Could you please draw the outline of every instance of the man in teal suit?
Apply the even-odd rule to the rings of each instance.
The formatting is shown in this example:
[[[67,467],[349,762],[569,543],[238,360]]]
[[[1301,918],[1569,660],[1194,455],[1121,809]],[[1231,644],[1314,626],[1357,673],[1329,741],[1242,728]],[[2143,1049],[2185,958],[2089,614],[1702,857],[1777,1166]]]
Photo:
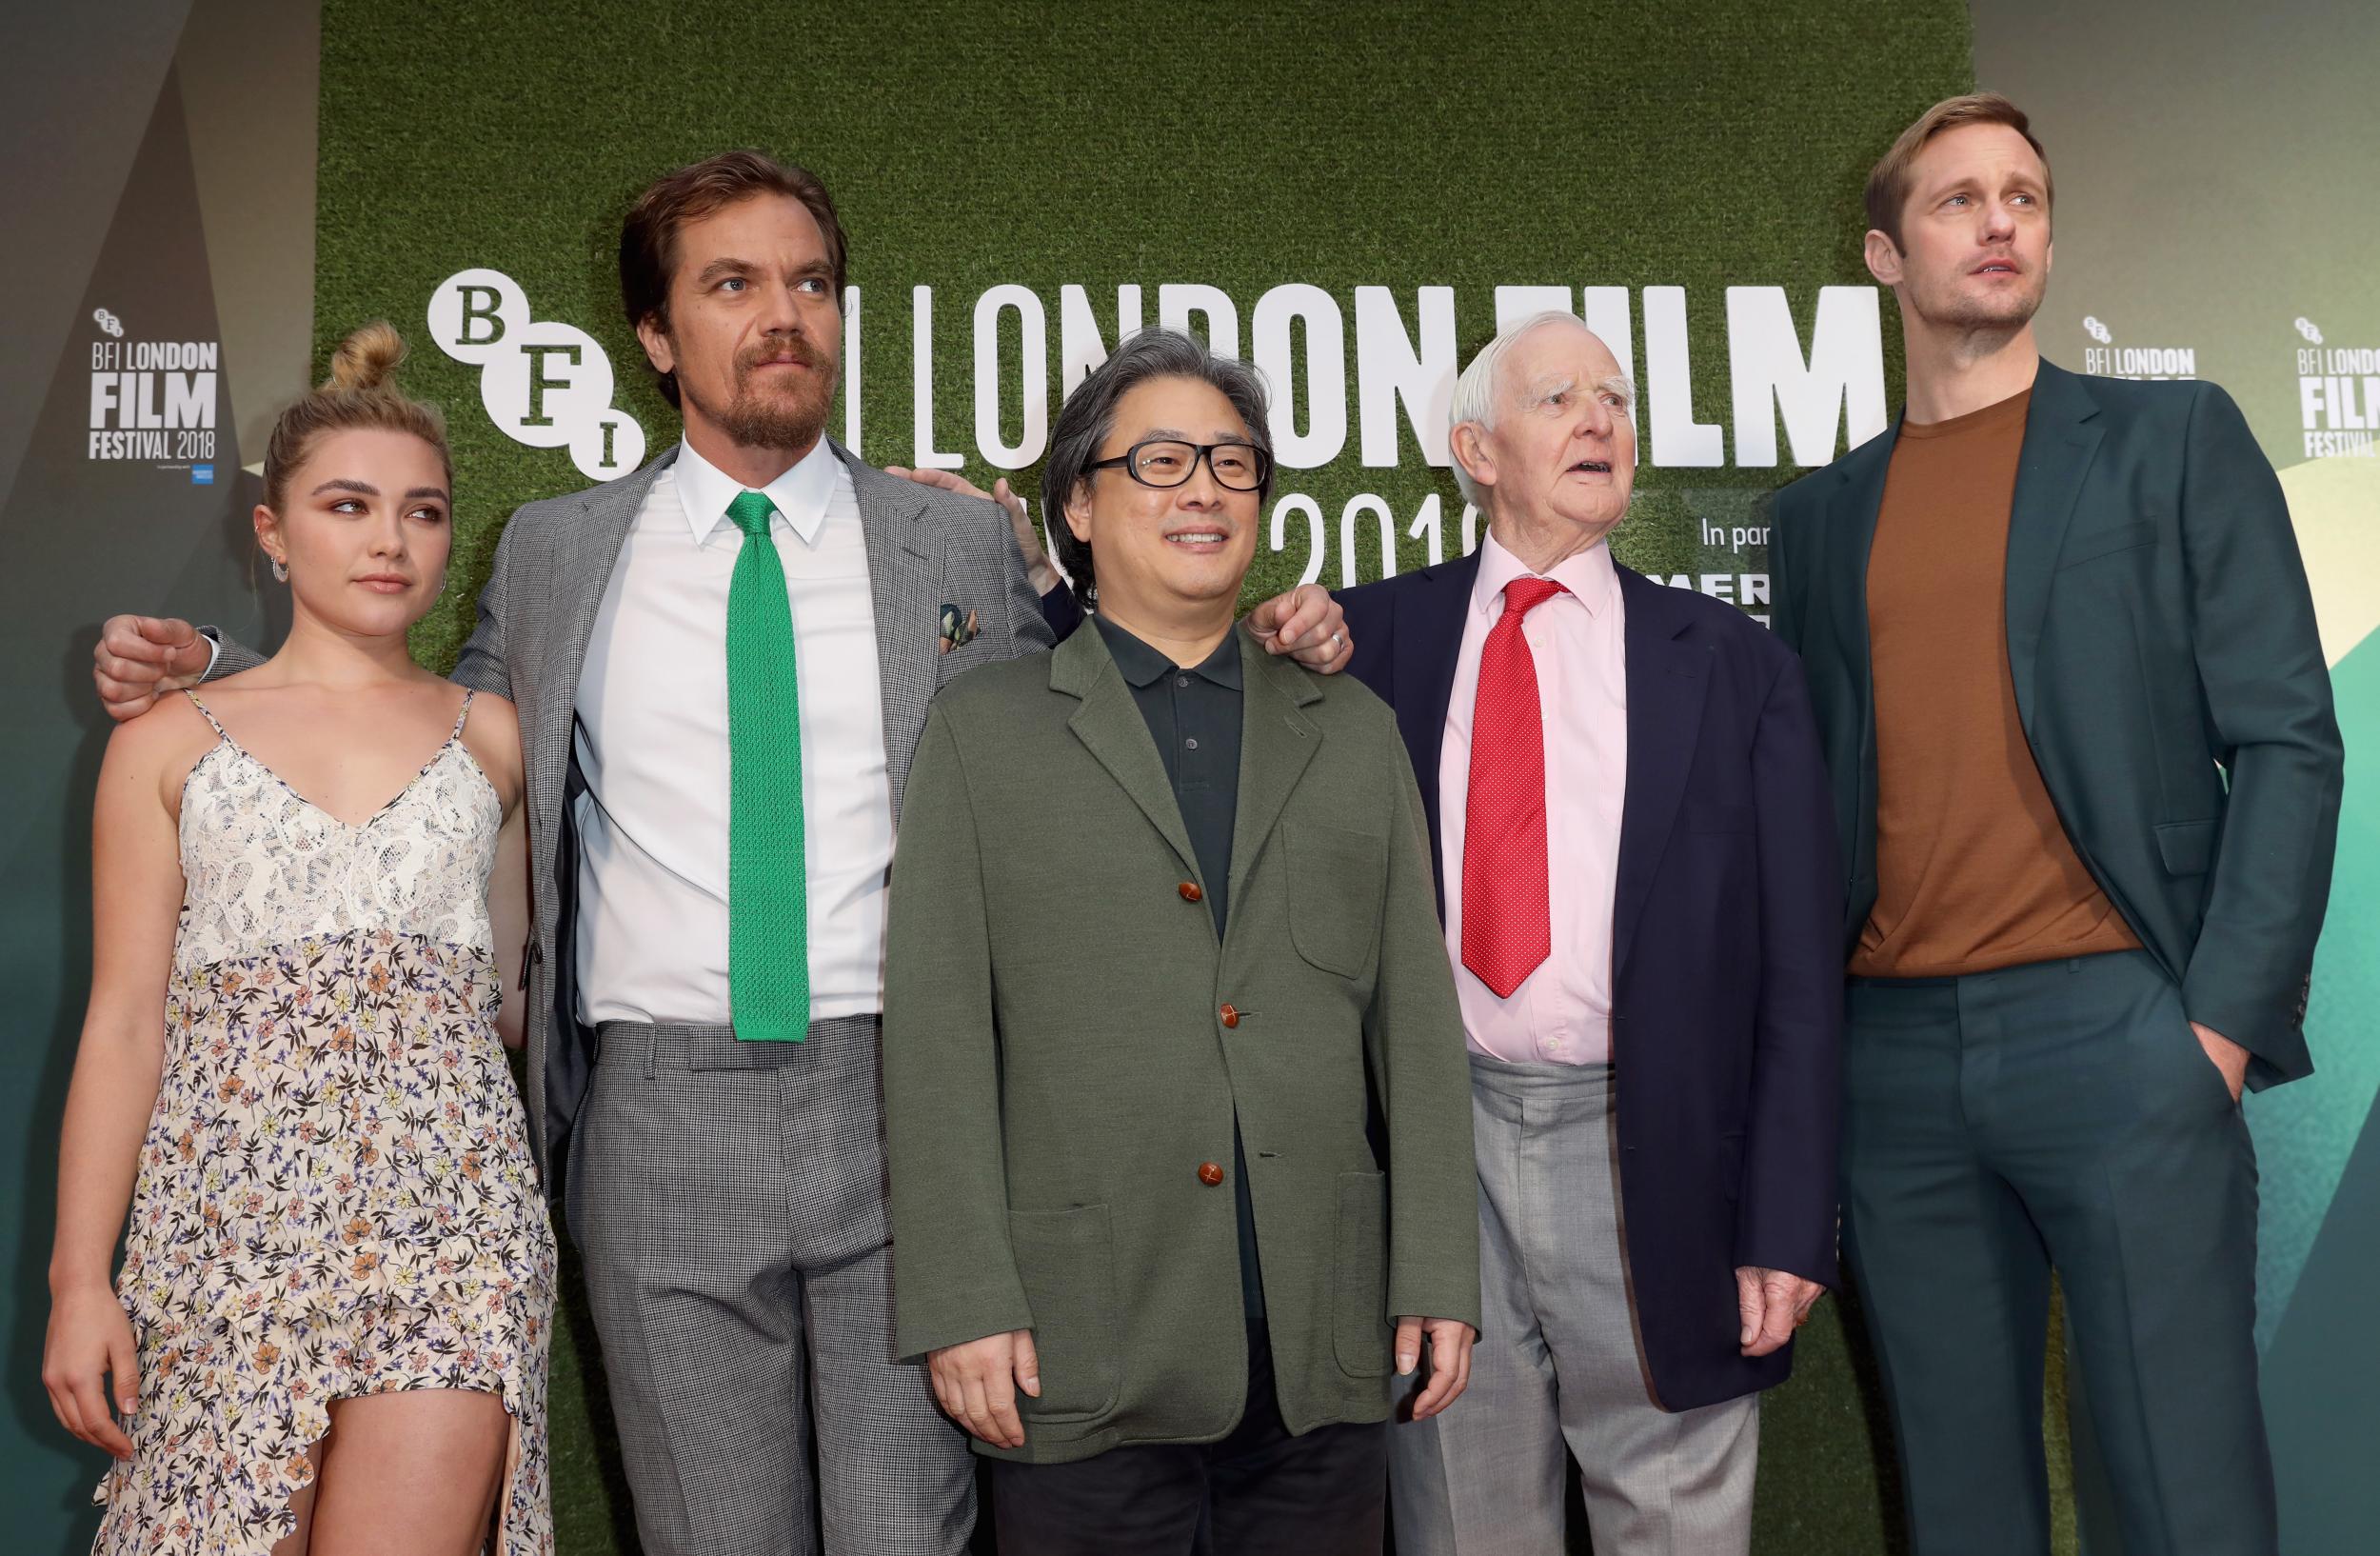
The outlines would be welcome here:
[[[2050,270],[2051,172],[2022,111],[1993,95],[1940,103],[1904,132],[1869,179],[1867,263],[1901,304],[1909,402],[1895,429],[1777,494],[1772,529],[1777,630],[1804,657],[1844,848],[1848,970],[1843,1154],[1845,1253],[1869,1315],[1899,1444],[1914,1548],[1922,1554],[2048,1552],[2048,1502],[2040,1429],[2046,1315],[2053,1267],[2127,1556],[2271,1556],[2278,1539],[2253,1347],[2256,1172],[2239,1094],[2310,1072],[2301,1019],[2333,854],[2344,762],[2311,600],[2281,489],[2234,404],[2213,385],[2080,379],[2040,360],[2031,328]]]

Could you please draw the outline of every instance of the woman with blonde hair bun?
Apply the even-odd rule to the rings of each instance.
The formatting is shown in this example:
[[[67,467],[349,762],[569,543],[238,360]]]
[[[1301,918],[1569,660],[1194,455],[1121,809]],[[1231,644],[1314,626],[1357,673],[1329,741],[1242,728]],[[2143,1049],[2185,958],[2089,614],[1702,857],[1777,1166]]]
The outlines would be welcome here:
[[[555,1248],[503,1043],[519,1041],[515,989],[527,920],[521,745],[512,705],[466,691],[411,662],[406,635],[442,592],[452,536],[451,466],[440,414],[393,387],[405,345],[385,322],[347,337],[324,386],[284,410],[268,445],[255,535],[294,599],[288,642],[261,666],[157,705],[115,729],[99,776],[93,841],[92,987],[64,1121],[44,1381],[61,1423],[117,1460],[100,1488],[100,1552],[300,1554],[320,1535],[327,1551],[520,1556],[552,1550],[544,1420]]]

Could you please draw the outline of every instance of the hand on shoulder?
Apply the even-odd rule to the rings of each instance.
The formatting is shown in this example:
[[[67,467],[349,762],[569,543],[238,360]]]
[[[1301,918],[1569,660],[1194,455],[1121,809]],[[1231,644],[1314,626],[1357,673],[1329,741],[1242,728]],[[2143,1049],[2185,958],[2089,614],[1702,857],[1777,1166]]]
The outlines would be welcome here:
[[[1043,551],[1041,533],[1031,518],[1025,497],[1014,490],[1005,477],[999,478],[989,493],[951,470],[885,467],[885,473],[907,480],[922,487],[994,504],[1003,517],[1018,545],[1035,591],[1045,594],[1061,581]]]
[[[195,684],[211,663],[212,648],[188,622],[178,619],[119,614],[106,621],[94,648],[93,684],[109,716],[119,721],[133,719],[149,710],[164,693]]]

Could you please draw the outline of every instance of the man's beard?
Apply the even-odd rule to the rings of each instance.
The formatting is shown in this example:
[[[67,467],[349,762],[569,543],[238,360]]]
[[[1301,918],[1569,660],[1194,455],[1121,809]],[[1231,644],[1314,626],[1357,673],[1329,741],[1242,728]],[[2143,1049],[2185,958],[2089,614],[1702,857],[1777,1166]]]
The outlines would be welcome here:
[[[2024,277],[2031,285],[2021,291],[1978,297],[1953,292],[1931,307],[1921,305],[1917,311],[1929,324],[1952,330],[2013,334],[2031,322],[2044,300],[2046,287],[2036,274]]]
[[[697,408],[739,447],[798,451],[815,444],[824,429],[834,388],[832,363],[806,342],[797,338],[789,341],[771,340],[737,360],[735,395],[724,408],[714,408],[696,400]],[[752,387],[752,377],[762,362],[789,353],[807,366],[793,383],[773,393],[759,392]]]

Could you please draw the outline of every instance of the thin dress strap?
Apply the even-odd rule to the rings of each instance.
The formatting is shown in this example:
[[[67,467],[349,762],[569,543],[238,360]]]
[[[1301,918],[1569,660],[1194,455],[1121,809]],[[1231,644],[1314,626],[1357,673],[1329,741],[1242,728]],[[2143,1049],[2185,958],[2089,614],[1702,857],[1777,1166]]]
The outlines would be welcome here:
[[[197,696],[194,690],[186,688],[183,693],[206,720],[223,741],[233,746],[237,745]]]
[[[449,743],[460,739],[468,717],[476,692],[475,688],[466,688],[465,700],[449,737]]]

